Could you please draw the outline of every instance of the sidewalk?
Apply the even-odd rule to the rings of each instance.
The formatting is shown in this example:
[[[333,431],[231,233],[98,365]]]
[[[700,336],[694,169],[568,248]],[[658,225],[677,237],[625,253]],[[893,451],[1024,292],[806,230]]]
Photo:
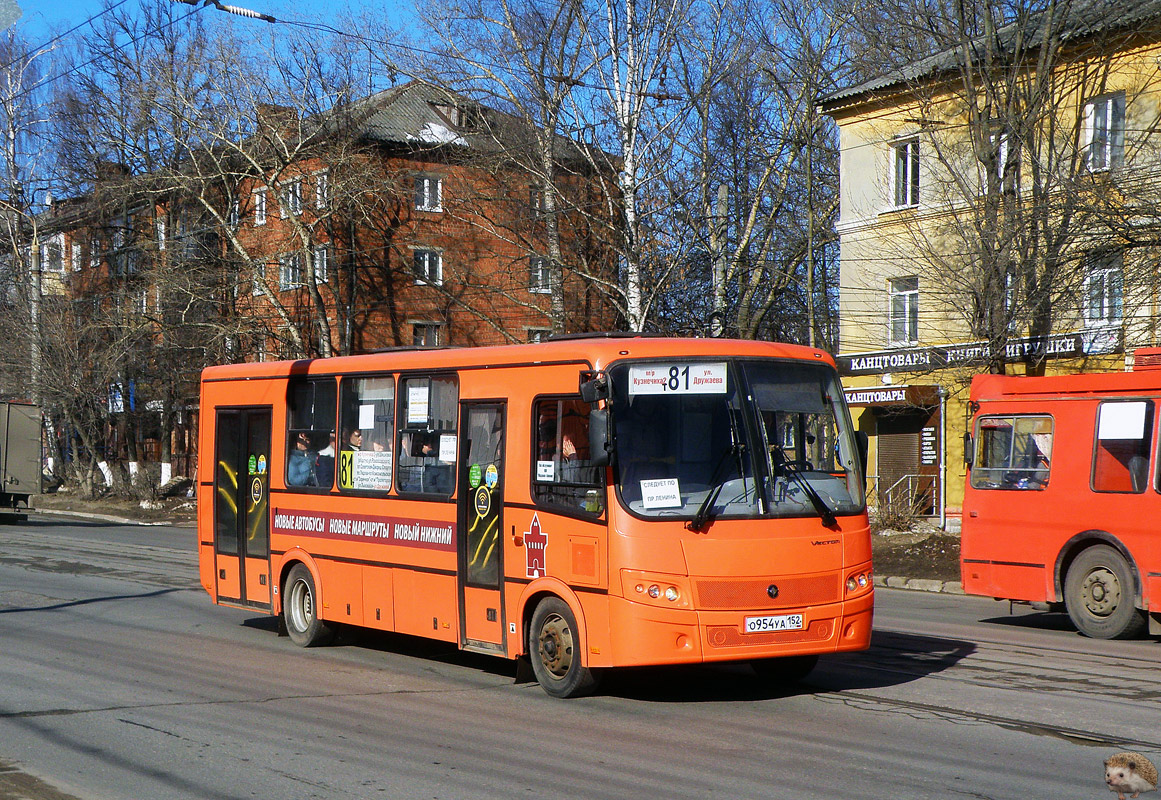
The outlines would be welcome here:
[[[935,527],[906,532],[884,531],[872,535],[874,571],[873,581],[876,587],[954,594],[964,594],[959,574],[959,531],[939,531]],[[69,516],[114,524],[193,527],[196,523],[196,502],[185,498],[175,498],[147,501],[108,497],[89,500],[67,490],[54,493],[39,495],[34,498],[32,513],[63,517]]]
[[[62,487],[60,491],[33,496],[32,513],[53,516],[69,516],[118,524],[132,524],[148,526],[184,526],[193,527],[196,523],[196,502],[186,498],[169,498],[154,500],[137,500],[129,498],[115,497],[84,498]]]

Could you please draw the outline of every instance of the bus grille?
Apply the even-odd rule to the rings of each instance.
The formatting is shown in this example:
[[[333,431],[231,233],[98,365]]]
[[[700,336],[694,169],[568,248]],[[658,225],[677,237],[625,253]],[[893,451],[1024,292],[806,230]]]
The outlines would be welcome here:
[[[748,579],[740,580],[708,579],[696,581],[695,586],[698,608],[705,610],[727,610],[742,609],[755,610],[793,608],[837,602],[841,599],[841,588],[838,577],[834,573],[826,575],[795,577]],[[768,589],[773,584],[779,589],[776,598],[769,598]]]
[[[776,644],[802,643],[826,640],[831,635],[832,627],[830,620],[816,620],[803,630],[797,631],[769,632],[745,634],[741,632],[738,626],[705,626],[706,640],[711,647],[720,648]]]

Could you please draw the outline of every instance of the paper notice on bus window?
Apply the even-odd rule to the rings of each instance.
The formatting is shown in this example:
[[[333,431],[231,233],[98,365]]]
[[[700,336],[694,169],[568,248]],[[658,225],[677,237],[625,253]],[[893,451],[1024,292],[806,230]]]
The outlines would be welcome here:
[[[457,445],[456,435],[452,434],[441,434],[439,440],[439,448],[438,461],[446,463],[454,463],[456,459]]]
[[[537,473],[536,480],[546,482],[552,482],[555,477],[555,462],[551,460],[537,460]]]
[[[643,507],[648,510],[679,507],[683,505],[681,498],[678,479],[674,478],[664,479],[644,480],[640,481]]]
[[[1146,401],[1133,401],[1131,402],[1113,402],[1105,403],[1100,406],[1098,429],[1098,440],[1138,440],[1144,438],[1145,433]]]
[[[698,395],[711,394],[725,394],[727,390],[727,366],[725,362],[703,363],[664,363],[630,366],[628,391],[630,396],[641,395],[690,394]]]
[[[360,430],[370,430],[374,428],[375,408],[374,404],[361,404],[359,407],[359,421],[358,426]]]
[[[390,488],[392,461],[392,453],[388,451],[359,451],[351,454],[353,458],[353,466],[350,485],[343,488],[350,488],[372,490],[386,490]]]
[[[425,383],[418,385],[408,385],[408,399],[407,420],[408,424],[425,424],[429,418],[429,400],[428,387]]]

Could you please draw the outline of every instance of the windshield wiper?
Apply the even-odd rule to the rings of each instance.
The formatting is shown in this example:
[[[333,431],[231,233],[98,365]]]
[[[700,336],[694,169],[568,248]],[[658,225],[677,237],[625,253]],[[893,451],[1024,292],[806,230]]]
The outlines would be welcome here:
[[[803,490],[810,500],[816,511],[820,516],[825,526],[831,528],[837,526],[837,519],[835,513],[826,503],[810,483],[801,473],[797,467],[787,461],[779,465],[780,471],[787,475],[790,475]]]
[[[717,499],[726,481],[725,476],[721,474],[723,467],[731,455],[740,456],[741,448],[737,442],[732,442],[722,455],[714,471],[711,479],[712,487],[699,507],[693,518],[684,526],[689,530],[696,532],[700,531],[710,518],[710,510]]]

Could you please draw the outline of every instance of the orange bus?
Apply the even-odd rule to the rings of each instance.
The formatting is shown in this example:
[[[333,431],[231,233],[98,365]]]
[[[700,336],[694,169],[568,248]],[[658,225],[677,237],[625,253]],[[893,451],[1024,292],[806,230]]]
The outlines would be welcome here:
[[[302,647],[324,643],[339,623],[445,640],[467,650],[526,660],[548,694],[564,697],[591,692],[602,669],[635,665],[749,661],[761,673],[788,680],[806,675],[820,654],[868,647],[873,604],[870,539],[864,502],[864,447],[854,434],[832,358],[820,350],[769,343],[603,335],[504,347],[397,351],[328,359],[218,366],[204,370],[201,387],[201,453],[212,454],[213,471],[198,482],[200,582],[216,603],[279,614],[292,641]]]
[[[1045,377],[976,376],[972,382],[969,408],[973,418],[965,447],[969,463],[963,508],[961,563],[964,590],[969,593],[1066,609],[1078,631],[1095,638],[1131,638],[1146,630],[1161,634],[1161,540],[1154,522],[1161,513],[1161,463],[1156,420],[1161,394],[1161,370],[1139,369],[1132,372]],[[1141,354],[1136,363],[1151,360]]]

